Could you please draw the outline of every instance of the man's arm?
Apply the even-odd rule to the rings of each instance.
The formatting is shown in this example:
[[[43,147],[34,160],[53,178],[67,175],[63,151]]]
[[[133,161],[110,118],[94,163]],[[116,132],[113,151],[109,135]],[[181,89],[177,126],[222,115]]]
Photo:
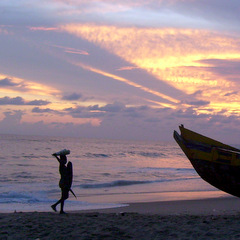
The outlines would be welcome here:
[[[58,157],[56,153],[55,153],[51,155],[55,157],[56,157],[56,158],[60,164],[60,159]]]

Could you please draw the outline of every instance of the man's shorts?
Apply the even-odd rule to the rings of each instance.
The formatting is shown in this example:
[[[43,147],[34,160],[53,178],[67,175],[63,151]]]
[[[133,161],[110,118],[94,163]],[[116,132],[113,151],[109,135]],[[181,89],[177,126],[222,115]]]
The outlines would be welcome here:
[[[62,194],[62,199],[67,199],[69,196],[69,189],[67,188],[61,188]]]

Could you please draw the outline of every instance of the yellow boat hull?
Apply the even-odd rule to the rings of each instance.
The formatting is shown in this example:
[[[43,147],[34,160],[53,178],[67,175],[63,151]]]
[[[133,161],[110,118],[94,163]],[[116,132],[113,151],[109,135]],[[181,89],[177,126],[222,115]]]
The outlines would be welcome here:
[[[190,161],[195,169],[202,179],[206,181],[219,189],[236,196],[240,197],[240,150],[220,142],[197,133],[185,128],[181,124],[180,128],[181,136],[174,130],[174,138]]]

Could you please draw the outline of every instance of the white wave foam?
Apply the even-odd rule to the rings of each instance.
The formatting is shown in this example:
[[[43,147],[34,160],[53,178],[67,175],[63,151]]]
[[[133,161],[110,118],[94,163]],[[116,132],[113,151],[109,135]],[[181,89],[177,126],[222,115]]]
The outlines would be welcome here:
[[[0,203],[33,203],[44,202],[48,201],[46,197],[45,199],[43,192],[42,194],[38,193],[33,194],[33,193],[20,192],[14,191],[8,191],[10,192],[5,192],[0,194]]]

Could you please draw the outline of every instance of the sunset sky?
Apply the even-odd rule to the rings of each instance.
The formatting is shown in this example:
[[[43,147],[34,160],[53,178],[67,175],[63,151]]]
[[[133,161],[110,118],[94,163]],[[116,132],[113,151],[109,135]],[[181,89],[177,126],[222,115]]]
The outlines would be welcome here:
[[[240,0],[234,0],[130,0],[126,1],[102,0],[0,0],[0,133],[83,137],[96,138],[154,140],[172,140],[172,132],[181,124],[198,132],[228,143],[240,144]]]

